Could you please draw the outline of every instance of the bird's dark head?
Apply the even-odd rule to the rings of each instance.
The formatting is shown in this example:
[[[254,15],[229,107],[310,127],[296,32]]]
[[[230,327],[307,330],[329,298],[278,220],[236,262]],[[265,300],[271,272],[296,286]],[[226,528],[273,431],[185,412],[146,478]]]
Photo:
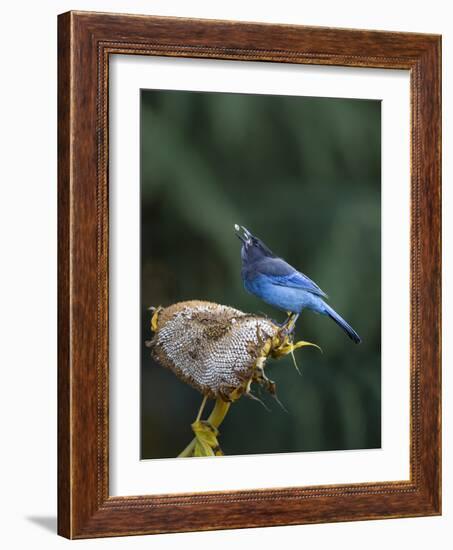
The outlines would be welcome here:
[[[241,257],[243,264],[249,264],[265,257],[276,257],[273,253],[261,240],[256,237],[248,230],[244,227],[236,224],[234,227],[236,235],[242,242]]]

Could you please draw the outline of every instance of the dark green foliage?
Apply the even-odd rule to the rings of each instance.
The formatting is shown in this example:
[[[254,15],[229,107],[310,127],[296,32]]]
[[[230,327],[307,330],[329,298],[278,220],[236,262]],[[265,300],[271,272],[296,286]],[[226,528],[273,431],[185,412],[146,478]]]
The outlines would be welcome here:
[[[234,405],[221,429],[222,449],[228,454],[373,448],[381,445],[380,323],[381,274],[380,245],[380,102],[376,101],[165,91],[143,91],[141,123],[142,231],[142,458],[175,457],[192,437],[190,429],[202,397],[152,361],[143,341],[150,338],[148,305],[168,305],[180,300],[199,299],[214,301],[252,312],[264,312],[280,322],[285,316],[244,292],[240,276],[240,243],[234,235],[234,222],[248,227],[276,252],[315,281],[330,297],[329,303],[358,331],[364,342],[357,346],[330,320],[305,311],[298,322],[296,337],[319,344],[324,353],[308,348],[296,352],[303,376],[299,377],[289,357],[268,365],[268,375],[276,381],[279,397],[289,411],[285,413],[270,397],[262,396],[273,411],[269,413],[258,403],[244,398]],[[254,429],[242,430],[244,419]]]

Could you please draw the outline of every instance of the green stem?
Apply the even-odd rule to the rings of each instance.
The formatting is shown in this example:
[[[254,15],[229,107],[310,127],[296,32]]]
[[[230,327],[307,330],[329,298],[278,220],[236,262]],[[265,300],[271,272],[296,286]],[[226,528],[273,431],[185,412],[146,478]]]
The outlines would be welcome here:
[[[231,402],[226,402],[219,397],[216,400],[214,407],[210,415],[207,420],[213,427],[218,428],[223,421],[231,405]],[[187,457],[191,456],[196,442],[196,438],[194,438],[178,456],[178,458]],[[205,398],[203,402],[205,402]]]
[[[217,429],[223,421],[231,405],[231,402],[227,402],[220,398],[217,398],[215,405],[208,419],[209,423]]]

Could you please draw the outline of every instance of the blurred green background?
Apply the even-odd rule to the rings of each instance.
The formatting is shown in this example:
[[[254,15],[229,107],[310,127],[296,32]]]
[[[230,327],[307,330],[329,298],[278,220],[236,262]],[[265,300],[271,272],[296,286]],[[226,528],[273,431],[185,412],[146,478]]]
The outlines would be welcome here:
[[[244,291],[240,275],[240,243],[232,231],[235,223],[246,226],[273,250],[315,281],[330,297],[329,303],[358,331],[364,343],[356,346],[332,320],[306,311],[298,320],[296,337],[320,344],[324,353],[308,348],[295,352],[303,375],[299,377],[289,357],[267,363],[266,374],[277,383],[277,394],[289,412],[284,412],[270,396],[259,394],[271,409],[269,413],[257,402],[243,398],[233,406],[221,427],[220,443],[225,454],[238,454],[376,448],[381,446],[381,388],[380,365],[381,317],[380,192],[381,170],[381,106],[379,101],[349,99],[141,90],[141,297],[142,317],[141,458],[175,457],[192,438],[191,427],[201,401],[201,395],[181,381],[171,372],[153,362],[143,342],[151,337],[148,306],[169,305],[180,300],[201,299],[229,305],[250,312],[263,312],[281,322],[286,316]]]

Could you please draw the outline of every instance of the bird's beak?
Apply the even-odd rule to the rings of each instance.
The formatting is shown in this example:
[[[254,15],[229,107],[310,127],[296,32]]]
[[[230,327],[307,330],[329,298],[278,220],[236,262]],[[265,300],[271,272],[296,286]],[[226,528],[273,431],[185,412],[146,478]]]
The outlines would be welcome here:
[[[245,244],[247,244],[250,239],[251,234],[245,227],[235,224],[234,227],[236,236]]]

